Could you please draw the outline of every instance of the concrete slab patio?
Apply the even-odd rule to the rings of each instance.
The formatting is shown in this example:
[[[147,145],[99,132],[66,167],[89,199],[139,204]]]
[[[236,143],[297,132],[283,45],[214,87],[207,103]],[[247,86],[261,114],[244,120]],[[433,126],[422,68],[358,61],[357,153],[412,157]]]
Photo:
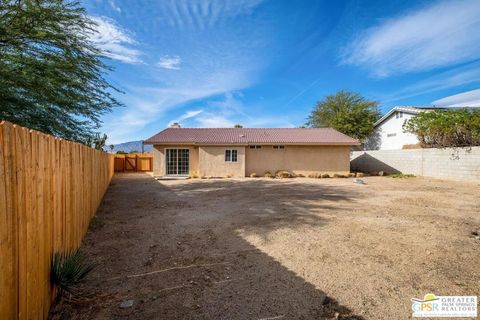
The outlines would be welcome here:
[[[349,179],[245,179],[158,181],[146,174],[120,174],[115,177],[80,249],[98,266],[81,289],[93,298],[83,305],[66,304],[54,316],[78,319],[336,319],[404,319],[410,317],[410,299],[430,292],[440,295],[478,295],[480,279],[480,241],[471,233],[480,229],[480,186],[475,183],[461,183],[423,178],[399,179],[384,177],[365,177],[366,185],[355,184]],[[120,303],[133,300],[132,307],[121,308]]]

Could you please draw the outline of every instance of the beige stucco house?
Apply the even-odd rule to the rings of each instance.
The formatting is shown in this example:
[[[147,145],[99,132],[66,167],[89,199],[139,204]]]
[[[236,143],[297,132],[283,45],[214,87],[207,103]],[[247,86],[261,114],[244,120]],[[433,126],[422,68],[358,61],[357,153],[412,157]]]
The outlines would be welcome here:
[[[268,171],[272,173],[283,170],[298,174],[307,175],[311,173],[348,174],[350,169],[349,154],[350,146],[359,144],[358,141],[330,128],[182,128],[177,124],[164,130],[146,140],[145,144],[153,144],[153,171],[155,176],[188,176],[211,177],[244,177],[252,174],[263,175]]]

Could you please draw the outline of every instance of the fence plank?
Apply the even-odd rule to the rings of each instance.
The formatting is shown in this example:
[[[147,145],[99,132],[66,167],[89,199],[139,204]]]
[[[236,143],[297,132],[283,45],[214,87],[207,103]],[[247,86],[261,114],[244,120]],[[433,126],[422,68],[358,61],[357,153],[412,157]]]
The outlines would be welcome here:
[[[18,312],[18,292],[17,280],[18,276],[17,259],[17,230],[14,201],[15,196],[14,192],[15,178],[14,176],[15,166],[13,154],[13,147],[12,124],[0,126],[0,174],[2,178],[0,181],[0,250],[2,258],[0,260],[0,319],[16,319]]]
[[[6,122],[0,122],[0,279],[0,319],[46,319],[54,294],[50,280],[50,266],[52,253],[77,248],[86,232],[90,221],[99,205],[114,173],[114,156],[92,149],[80,144],[63,140]]]

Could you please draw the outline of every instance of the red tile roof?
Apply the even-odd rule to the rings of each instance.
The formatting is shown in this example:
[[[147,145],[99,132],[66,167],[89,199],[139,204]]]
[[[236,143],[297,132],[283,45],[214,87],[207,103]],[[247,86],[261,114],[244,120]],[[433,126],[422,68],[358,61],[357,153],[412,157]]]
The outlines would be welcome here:
[[[319,145],[359,145],[358,141],[331,128],[167,128],[146,140],[145,144],[197,144],[202,145],[237,144],[241,145],[262,144],[282,144]]]

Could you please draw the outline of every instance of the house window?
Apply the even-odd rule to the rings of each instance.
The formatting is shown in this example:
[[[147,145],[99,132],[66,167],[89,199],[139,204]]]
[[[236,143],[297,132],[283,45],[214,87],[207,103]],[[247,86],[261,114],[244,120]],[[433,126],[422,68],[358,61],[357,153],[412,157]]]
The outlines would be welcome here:
[[[228,149],[226,150],[225,151],[225,162],[237,162],[238,154],[237,150],[233,149]]]
[[[275,145],[274,144],[273,149],[285,149],[285,146],[283,145]]]
[[[403,112],[397,112],[396,114],[396,118],[403,118]]]
[[[252,149],[261,149],[262,146],[260,145],[250,145],[249,148]]]

